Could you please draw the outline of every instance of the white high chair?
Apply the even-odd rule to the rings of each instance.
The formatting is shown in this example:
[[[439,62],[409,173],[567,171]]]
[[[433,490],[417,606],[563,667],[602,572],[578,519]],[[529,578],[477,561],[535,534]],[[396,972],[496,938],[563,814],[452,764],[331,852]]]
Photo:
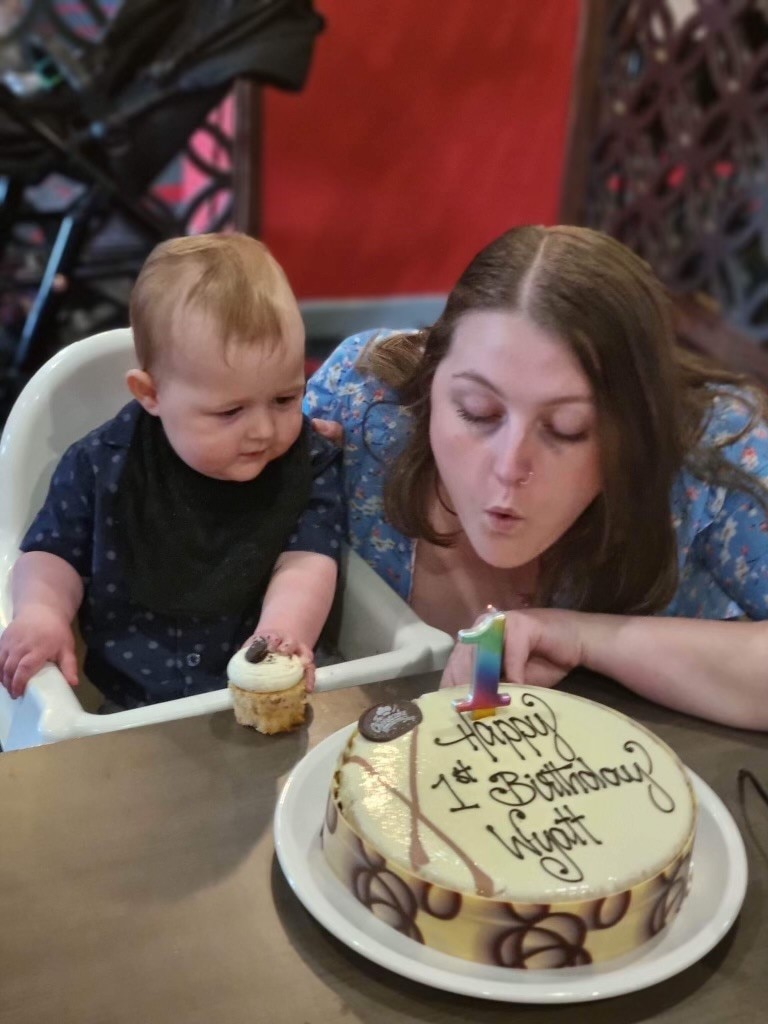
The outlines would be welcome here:
[[[68,445],[116,413],[129,398],[122,378],[135,363],[130,329],[118,329],[91,336],[60,351],[33,376],[14,405],[0,440],[0,631],[5,629],[11,617],[10,572],[23,534],[45,498],[53,469]],[[344,662],[317,669],[316,691],[353,686],[442,669],[453,644],[449,635],[424,624],[358,555],[347,549],[343,556],[338,603],[332,616],[333,642]],[[79,736],[106,732],[221,710],[232,705],[228,689],[107,715],[86,712],[56,666],[48,664],[30,681],[24,696],[14,701],[0,686],[0,745],[7,751]]]

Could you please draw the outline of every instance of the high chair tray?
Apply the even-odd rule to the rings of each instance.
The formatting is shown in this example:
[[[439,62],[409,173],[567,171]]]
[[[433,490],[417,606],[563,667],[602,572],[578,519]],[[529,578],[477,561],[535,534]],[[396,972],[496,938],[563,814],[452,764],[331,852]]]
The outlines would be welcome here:
[[[423,623],[356,553],[347,548],[342,555],[340,593],[329,626],[331,644],[342,660],[338,663],[319,667],[316,674],[316,692],[377,682],[442,669],[453,643],[448,635]],[[101,715],[84,710],[73,691],[55,666],[47,665],[31,681],[24,696],[15,701],[0,687],[0,744],[4,750],[14,750],[74,737],[107,732],[223,710],[232,707],[228,688],[136,709]],[[14,558],[7,558],[2,564],[11,564]]]

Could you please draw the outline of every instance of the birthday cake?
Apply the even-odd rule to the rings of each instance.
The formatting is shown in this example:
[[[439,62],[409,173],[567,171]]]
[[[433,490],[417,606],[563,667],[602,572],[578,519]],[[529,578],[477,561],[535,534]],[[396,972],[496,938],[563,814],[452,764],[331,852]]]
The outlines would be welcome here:
[[[687,893],[696,816],[695,800],[685,769],[674,753],[647,729],[609,708],[558,690],[502,685],[498,692],[511,694],[511,704],[481,718],[456,710],[453,701],[465,695],[465,689],[442,689],[412,701],[374,706],[363,715],[340,756],[332,783],[322,837],[325,858],[336,876],[373,915],[417,942],[471,961],[515,968],[547,968],[585,965],[627,953],[659,934],[677,913]]]

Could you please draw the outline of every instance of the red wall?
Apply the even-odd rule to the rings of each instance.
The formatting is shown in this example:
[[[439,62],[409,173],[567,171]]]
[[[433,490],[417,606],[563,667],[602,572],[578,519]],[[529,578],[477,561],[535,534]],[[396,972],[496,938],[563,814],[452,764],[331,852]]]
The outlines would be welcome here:
[[[316,0],[327,21],[326,31],[319,37],[306,90],[294,96],[267,89],[265,99],[264,238],[284,266],[299,297],[375,296],[447,290],[474,251],[514,222],[552,223],[556,218],[569,89],[579,7],[576,0]]]

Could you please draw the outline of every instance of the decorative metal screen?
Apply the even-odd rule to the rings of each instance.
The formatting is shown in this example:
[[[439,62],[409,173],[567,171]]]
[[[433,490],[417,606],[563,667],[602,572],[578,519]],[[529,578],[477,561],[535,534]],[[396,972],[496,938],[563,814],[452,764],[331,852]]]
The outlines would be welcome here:
[[[622,240],[647,259],[666,283],[680,292],[705,292],[718,302],[726,319],[768,347],[768,0],[617,0],[607,5],[606,33],[601,58],[594,141],[590,148],[584,221]]]

